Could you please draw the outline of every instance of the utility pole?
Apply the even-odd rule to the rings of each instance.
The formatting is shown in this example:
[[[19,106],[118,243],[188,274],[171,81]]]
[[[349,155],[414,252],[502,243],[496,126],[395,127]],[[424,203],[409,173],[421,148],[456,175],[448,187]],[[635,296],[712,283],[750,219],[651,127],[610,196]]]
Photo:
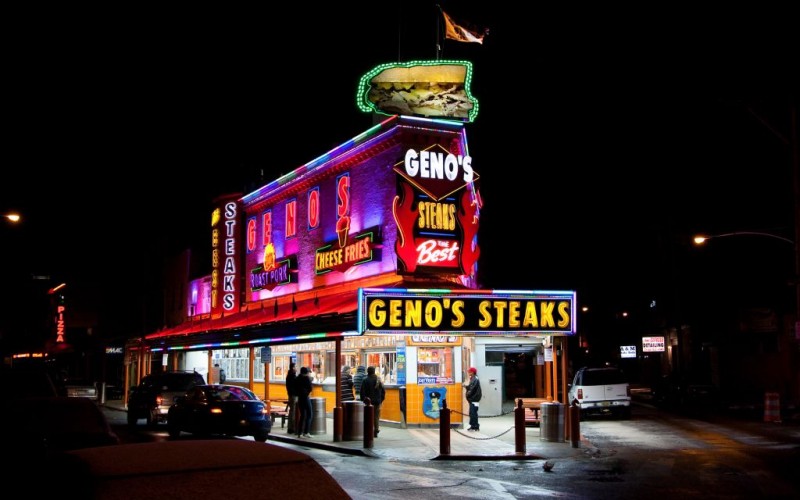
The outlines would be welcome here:
[[[800,366],[796,366],[800,363],[800,153],[798,143],[797,112],[798,103],[793,95],[790,102],[790,142],[792,170],[793,168],[794,220],[795,264],[793,282],[795,290],[795,309],[794,338],[797,348],[794,353],[795,366],[793,371],[795,379],[790,385],[793,389],[792,399],[795,406],[800,400]]]
[[[798,104],[793,97],[790,103],[790,143],[793,174],[794,212],[793,216],[794,220],[795,264],[795,274],[793,278],[795,290],[796,307],[795,312],[795,340],[799,342],[797,347],[800,347],[800,146],[798,146],[797,109]],[[798,384],[800,387],[800,370],[797,370],[798,376]]]

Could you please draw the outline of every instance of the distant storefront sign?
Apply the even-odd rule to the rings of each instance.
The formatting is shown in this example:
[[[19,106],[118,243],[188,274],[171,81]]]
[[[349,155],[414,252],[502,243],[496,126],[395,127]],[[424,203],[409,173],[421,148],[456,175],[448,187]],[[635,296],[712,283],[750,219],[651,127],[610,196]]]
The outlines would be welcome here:
[[[661,337],[642,337],[642,352],[665,352],[665,340],[663,336]]]
[[[620,352],[621,358],[635,358],[636,356],[636,346],[620,346]]]

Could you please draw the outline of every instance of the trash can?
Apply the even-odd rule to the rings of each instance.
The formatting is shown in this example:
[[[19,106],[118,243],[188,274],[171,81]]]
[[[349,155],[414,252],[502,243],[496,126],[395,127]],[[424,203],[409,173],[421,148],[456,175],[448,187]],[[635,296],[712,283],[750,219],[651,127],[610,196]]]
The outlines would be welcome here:
[[[311,430],[310,435],[326,434],[326,399],[319,397],[310,398],[312,409],[312,413]]]
[[[565,413],[564,406],[557,402],[552,403],[541,403],[540,441],[561,442],[565,441],[564,423],[565,421]]]
[[[360,401],[348,401],[343,403],[343,410],[344,416],[343,420],[345,424],[343,431],[343,441],[353,441],[362,440],[364,435],[363,431],[364,427],[364,403]]]

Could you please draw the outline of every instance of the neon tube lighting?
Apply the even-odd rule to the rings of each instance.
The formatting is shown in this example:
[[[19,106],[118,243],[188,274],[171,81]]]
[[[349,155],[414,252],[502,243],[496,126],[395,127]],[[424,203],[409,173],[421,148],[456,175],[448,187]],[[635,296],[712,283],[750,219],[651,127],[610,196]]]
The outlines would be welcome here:
[[[210,348],[233,347],[252,345],[266,345],[281,342],[330,338],[357,336],[360,334],[355,331],[346,331],[344,332],[328,332],[305,334],[290,336],[255,339],[247,341],[233,342],[224,342],[197,344],[188,344],[179,346],[161,347],[152,348],[152,352],[195,350],[206,349]]]

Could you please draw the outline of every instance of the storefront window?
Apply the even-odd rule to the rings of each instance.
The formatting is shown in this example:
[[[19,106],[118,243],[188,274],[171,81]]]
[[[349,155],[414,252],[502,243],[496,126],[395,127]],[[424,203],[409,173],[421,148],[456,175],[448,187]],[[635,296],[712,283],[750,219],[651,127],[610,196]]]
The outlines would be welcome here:
[[[381,377],[384,384],[396,384],[397,377],[396,368],[396,362],[397,356],[395,351],[389,352],[367,352],[367,364],[364,366],[374,366],[376,369],[376,374]]]
[[[270,367],[270,377],[271,381],[285,381],[286,375],[287,375],[290,363],[290,355],[276,355],[273,352],[272,360]]]
[[[225,372],[226,376],[226,381],[237,380],[249,380],[249,348],[242,349],[224,349],[219,351],[215,351],[214,356],[214,364],[218,363]]]
[[[453,371],[454,367],[453,358],[453,349],[449,347],[445,348],[432,348],[420,347],[418,350],[418,384],[450,384],[454,383],[454,378]]]
[[[357,357],[355,352],[343,352],[341,355],[341,367],[347,366],[351,368],[351,373],[355,375],[355,369],[359,364]],[[335,352],[331,352],[329,355],[329,359],[332,364],[335,359]],[[333,367],[335,365],[331,364],[329,366]]]
[[[321,383],[325,376],[322,364],[322,360],[320,354],[317,352],[298,352],[297,357],[296,368],[299,376],[300,369],[304,367],[308,368],[312,376],[312,382]]]

